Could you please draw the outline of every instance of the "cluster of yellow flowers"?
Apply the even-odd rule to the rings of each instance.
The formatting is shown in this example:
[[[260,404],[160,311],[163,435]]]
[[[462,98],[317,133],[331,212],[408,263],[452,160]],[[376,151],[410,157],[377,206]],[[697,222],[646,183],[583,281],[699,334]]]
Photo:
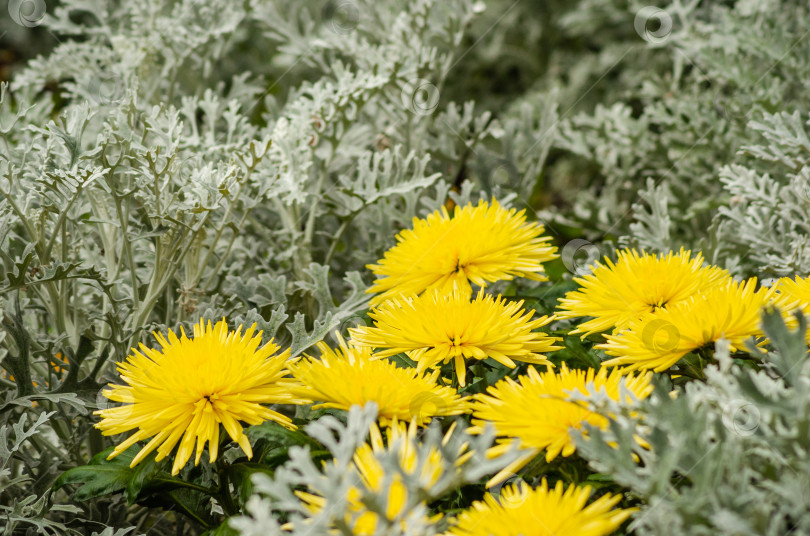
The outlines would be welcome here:
[[[570,455],[575,449],[570,430],[586,423],[607,427],[607,419],[570,400],[574,391],[586,395],[590,384],[618,400],[621,383],[639,399],[651,393],[650,375],[629,377],[597,371],[570,371],[564,366],[557,374],[544,354],[559,349],[557,338],[536,330],[552,322],[551,316],[534,317],[534,312],[525,310],[523,300],[513,301],[484,292],[488,283],[521,277],[539,281],[547,280],[542,263],[556,258],[556,248],[549,245],[542,225],[527,221],[525,213],[481,201],[477,206],[455,207],[452,218],[444,208],[422,220],[415,218],[413,228],[399,233],[396,244],[379,263],[368,267],[379,277],[370,291],[376,292],[369,315],[374,325],[350,329],[349,348],[368,353],[379,364],[381,359],[403,353],[416,363],[416,374],[432,369],[433,389],[420,391],[407,384],[373,383],[379,389],[394,389],[401,403],[410,400],[411,419],[422,421],[427,417],[471,412],[474,426],[468,432],[481,433],[488,422],[494,426],[500,443],[489,451],[493,457],[506,452],[518,441],[524,452],[520,459],[491,479],[488,485],[497,485],[545,449],[547,458]],[[632,513],[632,509],[611,510],[621,497],[608,495],[586,507],[590,488],[570,486],[564,494],[560,484],[550,491],[545,482],[535,489],[507,488],[500,493],[515,500],[497,500],[491,495],[450,521],[450,535],[521,535],[529,526],[541,527],[548,534],[578,534],[587,526],[587,534],[610,534]],[[518,361],[546,367],[543,373],[529,365],[528,373],[516,382],[508,378],[487,389],[487,393],[463,398],[445,385],[450,379],[439,376],[442,364],[453,362],[453,385],[465,386],[468,361],[489,358],[512,369]],[[476,294],[470,284],[480,287]]]
[[[621,372],[636,370],[666,371],[689,353],[714,344],[722,338],[729,341],[732,351],[745,351],[747,340],[762,344],[761,314],[764,307],[777,307],[789,323],[795,322],[792,312],[800,310],[805,314],[810,313],[810,278],[781,278],[769,287],[759,286],[756,278],[736,282],[725,269],[705,265],[701,254],[692,257],[691,251],[682,251],[656,255],[632,250],[619,252],[617,262],[597,263],[591,274],[575,279],[581,289],[569,293],[561,301],[558,318],[592,317],[571,332],[584,336],[604,332],[605,343],[596,345],[614,358],[604,361],[603,366],[619,366]]]
[[[367,490],[378,490],[384,478],[374,454],[397,445],[404,470],[420,470],[427,487],[442,473],[440,456],[416,461],[417,428],[438,417],[472,415],[470,433],[481,433],[488,424],[495,428],[497,443],[488,454],[494,457],[518,446],[522,456],[488,482],[497,485],[542,452],[549,461],[576,451],[570,431],[588,425],[606,428],[609,420],[571,397],[599,391],[629,406],[651,395],[653,371],[668,370],[685,355],[723,337],[739,350],[750,337],[761,338],[760,309],[773,304],[785,311],[800,309],[810,314],[810,278],[784,279],[769,288],[758,288],[755,279],[737,283],[721,268],[704,265],[703,257],[683,250],[662,255],[622,251],[615,262],[596,263],[591,274],[574,279],[581,287],[562,298],[556,316],[537,316],[520,301],[486,293],[487,284],[518,277],[546,281],[543,264],[557,257],[541,224],[527,221],[525,213],[501,207],[495,200],[433,213],[397,235],[397,244],[370,268],[376,276],[369,315],[374,325],[350,329],[348,342],[340,338],[337,348],[319,342],[319,356],[292,357],[271,341],[263,346],[255,328],[230,330],[224,320],[213,325],[201,320],[190,339],[185,333],[156,334],[160,350],[143,346],[118,366],[123,385],[111,385],[104,394],[122,405],[97,411],[103,419],[96,425],[106,436],[136,431],[114,449],[112,458],[140,441],[148,441],[131,463],[135,465],[156,449],[158,461],[175,451],[172,473],[177,475],[193,455],[198,465],[207,442],[209,461],[217,460],[221,428],[251,457],[251,446],[241,426],[270,420],[292,429],[292,420],[267,404],[304,404],[345,410],[374,401],[380,410],[368,444],[356,453],[354,463]],[[589,487],[549,487],[545,480],[537,488],[505,487],[498,501],[492,494],[449,521],[450,535],[516,535],[535,525],[547,534],[610,534],[634,511],[613,508],[622,497],[605,495],[588,505]],[[613,357],[597,370],[571,370],[564,363],[556,370],[545,354],[560,349],[558,338],[538,330],[554,320],[589,317],[572,331],[584,337],[604,332],[605,342],[597,346]],[[513,369],[517,362],[529,363],[526,374],[488,386],[485,393],[465,396],[469,363],[489,359]],[[374,533],[378,515],[364,510],[359,488],[349,497],[357,535]],[[394,479],[387,505],[389,519],[397,518],[406,503],[404,485]],[[324,507],[324,498],[301,491],[300,498],[314,512]],[[404,353],[416,366],[403,368],[387,358]]]

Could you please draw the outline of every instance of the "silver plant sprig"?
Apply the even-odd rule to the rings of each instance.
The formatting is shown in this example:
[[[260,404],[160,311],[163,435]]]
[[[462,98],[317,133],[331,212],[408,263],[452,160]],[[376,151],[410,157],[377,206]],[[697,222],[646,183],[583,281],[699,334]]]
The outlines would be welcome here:
[[[375,534],[400,534],[404,536],[441,533],[435,523],[429,523],[425,502],[436,499],[465,483],[474,482],[501,469],[519,457],[516,448],[493,459],[485,453],[494,441],[494,431],[489,427],[482,435],[470,436],[460,420],[450,436],[444,438],[438,425],[429,426],[418,438],[413,449],[415,467],[403,468],[399,452],[399,444],[395,442],[382,452],[375,452],[374,456],[383,469],[384,476],[378,489],[371,489],[365,485],[352,461],[355,451],[366,439],[370,426],[376,421],[377,409],[373,402],[364,407],[354,406],[348,413],[345,425],[332,416],[325,416],[304,428],[308,434],[325,446],[333,459],[320,465],[313,461],[306,446],[290,449],[290,461],[276,471],[273,477],[258,473],[253,477],[254,494],[247,503],[247,515],[230,519],[230,525],[244,535],[273,534],[323,534],[333,529],[343,534],[353,534],[352,529],[362,511],[353,510],[349,497],[349,489],[359,490],[360,501],[367,511],[376,513],[379,519]],[[395,519],[389,519],[386,513],[388,499],[394,478],[406,489],[406,501]],[[293,491],[303,488],[324,498],[324,506],[316,511],[309,509]],[[437,452],[440,456],[441,474],[433,483],[423,477],[421,469]],[[277,520],[282,514],[288,521],[285,531]],[[459,457],[466,452],[473,453],[460,464]]]

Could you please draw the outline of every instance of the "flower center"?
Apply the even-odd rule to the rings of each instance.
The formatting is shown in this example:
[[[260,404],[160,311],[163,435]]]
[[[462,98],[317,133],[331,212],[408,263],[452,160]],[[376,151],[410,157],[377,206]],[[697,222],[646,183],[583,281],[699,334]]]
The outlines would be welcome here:
[[[455,258],[455,267],[452,271],[453,275],[459,272],[464,270],[466,266],[460,262],[460,254],[457,250],[453,255]]]

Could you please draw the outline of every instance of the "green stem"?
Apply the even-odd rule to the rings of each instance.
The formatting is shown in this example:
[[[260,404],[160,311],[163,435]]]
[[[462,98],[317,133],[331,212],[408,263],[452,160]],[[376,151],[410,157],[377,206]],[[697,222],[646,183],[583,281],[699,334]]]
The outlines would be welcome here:
[[[210,212],[208,212],[195,229],[191,231],[191,236],[185,241],[186,245],[176,259],[170,259],[169,267],[167,271],[158,277],[160,259],[156,259],[155,269],[147,294],[138,312],[132,325],[133,331],[141,328],[148,318],[152,311],[159,297],[166,287],[171,281],[179,268],[183,259],[193,245],[195,236],[200,232],[207,222],[210,216]],[[134,346],[138,338],[139,334],[134,332],[130,341],[129,347]]]
[[[232,213],[236,201],[232,201],[228,205],[226,212],[223,218],[222,223],[217,229],[213,239],[203,259],[195,269],[194,278],[189,282],[191,287],[196,286],[202,278],[202,274],[210,259],[221,237],[223,232],[226,227]],[[240,182],[233,200],[240,200],[245,182]],[[243,217],[242,222],[245,222]],[[234,235],[237,233],[234,230]]]
[[[41,259],[44,257],[44,250],[34,227],[14,200],[10,193],[0,189],[0,194],[2,194],[11,208],[17,215],[19,219],[23,224],[29,236],[34,243],[38,254]],[[10,184],[12,182],[9,171],[8,179]]]
[[[123,255],[127,260],[130,272],[130,279],[132,288],[133,306],[137,311],[140,300],[137,275],[134,258],[128,233],[127,218],[121,206],[121,200],[119,196],[115,195],[115,200],[116,210],[121,227],[121,231]]]
[[[220,476],[220,486],[219,491],[215,497],[221,505],[227,516],[232,516],[239,513],[239,509],[232,497],[230,489],[230,483],[228,475],[227,465],[221,463],[220,460],[217,460],[218,472]]]
[[[316,190],[317,194],[313,198],[310,206],[304,233],[304,246],[309,253],[309,251],[314,234],[315,225],[317,213],[316,207],[321,200],[321,191],[327,175],[328,164],[325,161],[319,174]]]
[[[203,493],[212,497],[217,498],[218,494],[216,488],[210,488],[194,483],[172,478],[161,477],[157,477],[153,480],[158,483],[163,483],[168,485],[187,488]]]
[[[214,269],[206,280],[203,288],[208,289],[220,272],[223,265],[227,259],[238,235],[238,231],[234,230],[223,255],[221,256]],[[239,223],[238,230],[241,230],[249,216],[252,209],[248,208]],[[201,265],[205,267],[205,264]]]
[[[65,234],[66,232],[66,225],[65,221],[68,213],[79,196],[82,190],[80,185],[76,190],[75,194],[69,201],[67,205],[60,213],[54,228],[53,234],[48,242],[43,254],[40,259],[42,264],[45,265],[49,263],[53,247],[54,247],[57,236],[61,229],[62,235],[62,240],[63,254],[66,247],[67,247]],[[61,261],[65,261],[64,257]]]
[[[325,258],[324,263],[328,267],[336,251],[336,247],[347,228],[351,220],[351,216],[349,219],[343,221],[341,225],[335,234],[327,254]]]
[[[6,200],[12,210],[23,224],[30,238],[34,242],[36,251],[41,264],[46,264],[47,250],[43,243],[34,226],[11,196],[11,191],[7,192],[0,187],[0,193]],[[60,300],[55,285],[50,280],[46,286],[50,300],[54,307],[57,308]],[[57,326],[58,332],[65,332],[64,325],[58,313],[58,309],[54,309],[53,311]],[[10,170],[7,176],[10,185],[12,182]]]

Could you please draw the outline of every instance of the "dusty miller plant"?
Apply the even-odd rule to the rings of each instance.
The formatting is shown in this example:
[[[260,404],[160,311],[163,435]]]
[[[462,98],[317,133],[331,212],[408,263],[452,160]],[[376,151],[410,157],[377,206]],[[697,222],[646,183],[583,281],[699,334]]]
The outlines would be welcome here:
[[[810,373],[807,347],[804,338],[806,320],[802,318],[798,330],[790,331],[777,313],[768,313],[764,318],[765,331],[773,345],[768,351],[752,349],[762,367],[743,366],[729,356],[728,343],[720,344],[715,355],[717,363],[706,368],[706,382],[690,382],[683,391],[671,393],[661,381],[654,395],[633,408],[633,415],[606,397],[602,398],[600,410],[614,414],[609,430],[589,429],[587,439],[579,435],[577,448],[596,471],[608,474],[642,502],[640,512],[633,517],[630,528],[644,534],[759,534],[776,536],[790,533],[803,534],[810,530],[810,488],[806,476],[810,470],[806,454],[810,445],[807,438]],[[638,434],[648,443],[642,446],[633,438]]]
[[[519,457],[517,451],[513,450],[495,458],[487,458],[486,451],[492,444],[494,437],[492,428],[480,436],[469,436],[463,426],[456,427],[448,438],[444,438],[439,426],[431,426],[417,438],[413,451],[414,467],[404,468],[400,459],[398,442],[389,443],[389,449],[373,454],[386,475],[375,490],[364,484],[352,461],[355,451],[366,439],[370,425],[376,421],[377,409],[373,402],[362,408],[356,406],[349,412],[345,425],[330,415],[307,425],[306,432],[327,447],[334,459],[320,466],[314,463],[305,447],[291,448],[289,461],[272,476],[258,474],[254,476],[254,493],[246,508],[248,516],[233,518],[229,524],[243,535],[288,534],[320,534],[335,530],[343,534],[352,534],[361,512],[353,511],[349,501],[349,489],[359,489],[363,506],[378,515],[375,534],[411,536],[442,533],[444,524],[433,522],[423,501],[436,499],[465,483],[476,482],[486,475],[494,473]],[[398,477],[406,497],[400,512],[391,520],[386,513],[394,475]],[[307,508],[293,492],[303,488],[324,498],[324,506],[315,512]],[[430,472],[422,469],[431,457],[431,453],[439,453],[443,469],[436,482],[431,482]],[[460,463],[461,445],[466,445],[472,456]],[[278,520],[281,514],[288,520],[289,530],[284,530]]]

